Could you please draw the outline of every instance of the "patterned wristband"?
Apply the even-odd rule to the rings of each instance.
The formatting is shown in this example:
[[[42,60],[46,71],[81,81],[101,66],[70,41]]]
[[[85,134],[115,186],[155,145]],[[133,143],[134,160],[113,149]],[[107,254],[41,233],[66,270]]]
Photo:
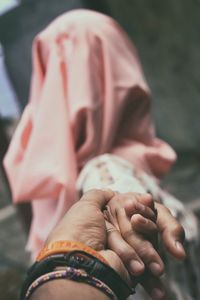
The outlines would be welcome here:
[[[28,273],[21,290],[20,300],[24,300],[27,291],[34,281],[44,275],[64,268],[69,267],[76,269],[80,269],[84,271],[88,276],[97,278],[99,280],[109,287],[119,299],[127,299],[127,297],[135,292],[120,276],[119,274],[108,265],[102,262],[95,257],[85,252],[78,250],[75,251],[57,254],[52,255],[47,257],[42,260],[35,263],[30,268],[27,273]]]
[[[98,252],[91,248],[79,242],[75,241],[70,241],[60,240],[62,241],[57,241],[50,244],[44,247],[40,252],[36,260],[36,261],[40,261],[47,257],[51,255],[70,252],[78,250],[83,251],[95,257],[99,260],[105,264],[109,265],[109,263],[105,260],[103,256],[101,256]]]
[[[111,299],[113,300],[117,300],[117,298],[113,291],[104,283],[98,279],[92,276],[89,276],[84,270],[72,268],[73,267],[68,267],[64,269],[66,270],[61,270],[48,273],[36,279],[30,286],[27,291],[25,295],[25,300],[28,300],[35,290],[42,285],[47,282],[52,280],[61,279],[65,279],[72,280],[76,282],[80,282],[91,285],[101,291],[105,294]]]

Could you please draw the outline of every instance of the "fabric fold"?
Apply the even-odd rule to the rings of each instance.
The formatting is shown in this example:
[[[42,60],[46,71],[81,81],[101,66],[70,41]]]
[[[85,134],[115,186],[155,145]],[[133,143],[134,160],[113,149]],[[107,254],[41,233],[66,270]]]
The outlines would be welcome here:
[[[29,245],[36,252],[42,244],[51,229],[67,210],[77,200],[77,194],[75,185],[78,174],[87,161],[96,156],[105,153],[115,153],[148,172],[156,176],[164,175],[169,169],[176,157],[174,151],[163,141],[156,139],[151,114],[150,92],[143,75],[136,51],[126,34],[116,22],[105,15],[87,10],[76,10],[62,15],[55,20],[35,38],[33,46],[33,71],[31,87],[30,100],[23,114],[4,160],[4,164],[11,186],[14,202],[29,201],[33,202],[33,220]]]

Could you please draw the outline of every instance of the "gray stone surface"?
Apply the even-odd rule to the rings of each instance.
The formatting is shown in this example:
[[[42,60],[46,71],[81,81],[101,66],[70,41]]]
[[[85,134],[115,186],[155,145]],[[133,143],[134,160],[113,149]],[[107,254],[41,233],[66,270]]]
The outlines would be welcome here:
[[[0,299],[5,300],[18,299],[19,292],[29,263],[29,257],[25,250],[25,236],[19,219],[14,209],[11,214],[4,218],[2,217],[2,213],[5,210],[0,210],[0,218],[1,216],[0,225]],[[0,197],[0,201],[2,200]]]
[[[199,167],[200,163],[200,155],[193,153],[181,153],[177,162],[172,169],[168,176],[163,180],[162,185],[179,199],[185,203],[185,204],[190,206],[196,210],[196,214],[200,212],[200,171]],[[193,200],[197,204],[193,205]]]
[[[144,69],[145,74],[152,90],[154,105],[154,110],[158,134],[169,142],[178,150],[191,151],[199,151],[200,141],[199,121],[200,109],[200,41],[199,37],[200,27],[200,1],[176,0],[161,1],[159,0],[108,0],[111,10],[111,14],[116,18],[129,34],[137,47]]]
[[[1,179],[0,186],[0,209],[7,205],[9,200],[10,200],[9,198],[8,191],[6,187],[5,181],[3,177],[3,175],[1,169],[0,170],[0,181]]]

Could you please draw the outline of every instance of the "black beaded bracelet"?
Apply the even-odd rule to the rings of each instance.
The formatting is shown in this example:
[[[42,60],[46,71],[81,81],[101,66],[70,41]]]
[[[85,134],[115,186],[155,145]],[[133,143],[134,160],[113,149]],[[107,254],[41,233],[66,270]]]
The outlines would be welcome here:
[[[21,293],[20,300],[24,300],[26,292],[31,284],[39,277],[45,274],[53,271],[59,267],[71,267],[77,269],[81,269],[85,271],[88,275],[96,278],[106,284],[114,293],[120,300],[126,299],[129,295],[134,294],[135,290],[129,287],[127,283],[109,266],[105,264],[93,256],[83,251],[79,251],[68,252],[68,253],[52,255],[43,260],[39,262],[34,263],[32,267],[28,270],[27,275],[28,275],[23,285]]]

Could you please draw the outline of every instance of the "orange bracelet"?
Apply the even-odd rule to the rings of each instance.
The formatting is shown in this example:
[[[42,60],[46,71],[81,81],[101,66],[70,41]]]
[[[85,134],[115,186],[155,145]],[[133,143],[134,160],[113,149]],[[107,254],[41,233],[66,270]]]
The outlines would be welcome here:
[[[96,251],[90,247],[87,246],[79,242],[75,241],[60,240],[49,244],[42,249],[37,257],[36,261],[38,262],[51,255],[70,252],[78,250],[83,251],[95,257],[105,264],[109,265],[109,263],[105,260],[103,256],[101,255]]]

